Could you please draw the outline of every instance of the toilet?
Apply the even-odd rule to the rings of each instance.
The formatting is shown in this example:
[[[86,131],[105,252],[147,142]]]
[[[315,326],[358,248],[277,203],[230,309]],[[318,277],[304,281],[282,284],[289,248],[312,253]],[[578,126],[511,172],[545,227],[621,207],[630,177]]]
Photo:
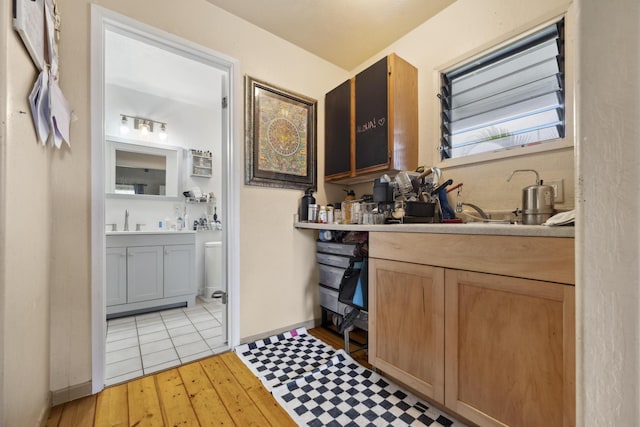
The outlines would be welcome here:
[[[226,292],[226,288],[222,280],[222,242],[206,242],[204,251],[205,265],[205,276],[204,297],[208,299],[216,291],[222,291]]]

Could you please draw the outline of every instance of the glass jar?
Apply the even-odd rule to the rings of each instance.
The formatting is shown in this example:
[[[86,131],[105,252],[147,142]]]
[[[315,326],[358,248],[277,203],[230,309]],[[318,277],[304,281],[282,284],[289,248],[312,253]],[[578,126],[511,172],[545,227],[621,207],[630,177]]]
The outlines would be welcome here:
[[[315,204],[309,204],[308,209],[308,221],[311,222],[318,222],[319,205]]]

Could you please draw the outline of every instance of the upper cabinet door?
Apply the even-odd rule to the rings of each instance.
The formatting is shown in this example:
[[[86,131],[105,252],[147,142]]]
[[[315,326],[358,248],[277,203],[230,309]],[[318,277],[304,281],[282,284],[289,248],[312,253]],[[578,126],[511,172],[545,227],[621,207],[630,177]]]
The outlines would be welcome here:
[[[385,57],[355,76],[355,102],[356,106],[355,117],[355,155],[357,171],[377,166],[387,167],[390,159],[389,136],[388,132],[389,126],[388,93],[388,59]]]
[[[325,99],[325,177],[340,178],[350,176],[352,165],[351,142],[352,88],[352,80],[348,80],[326,94]]]
[[[351,184],[370,181],[384,173],[394,174],[403,170],[415,170],[418,162],[418,106],[417,69],[394,54],[390,54],[361,72],[349,81],[345,82],[327,94],[325,100],[325,181],[343,184]]]

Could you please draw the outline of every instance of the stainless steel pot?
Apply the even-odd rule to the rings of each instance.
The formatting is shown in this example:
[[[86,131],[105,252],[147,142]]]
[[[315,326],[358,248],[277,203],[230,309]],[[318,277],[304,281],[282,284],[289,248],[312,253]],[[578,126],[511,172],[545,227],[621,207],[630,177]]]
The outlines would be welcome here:
[[[520,172],[533,172],[536,176],[536,184],[524,188],[522,194],[522,222],[526,225],[539,225],[543,223],[555,213],[554,204],[554,198],[553,187],[547,185],[543,185],[543,181],[539,179],[539,174],[534,170],[526,169],[528,170],[514,170],[508,180],[509,182],[514,174]]]

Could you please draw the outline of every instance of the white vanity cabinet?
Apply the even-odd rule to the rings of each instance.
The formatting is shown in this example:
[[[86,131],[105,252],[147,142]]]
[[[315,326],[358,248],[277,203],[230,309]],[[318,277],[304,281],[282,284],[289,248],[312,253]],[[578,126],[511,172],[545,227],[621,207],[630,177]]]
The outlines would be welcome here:
[[[127,248],[127,303],[133,303],[160,299],[164,297],[163,262],[163,246],[136,246]]]
[[[195,245],[170,245],[164,247],[164,267],[163,271],[164,277],[164,297],[173,297],[183,295],[187,295],[195,291],[193,284],[195,279],[194,272],[194,268],[185,268],[185,266],[193,264],[195,256]]]
[[[110,306],[127,303],[127,251],[125,247],[106,247],[106,305]]]
[[[107,316],[112,316],[123,313],[150,309],[185,303],[190,306],[195,303],[196,290],[195,281],[195,232],[157,232],[113,232],[106,235],[106,294]]]

